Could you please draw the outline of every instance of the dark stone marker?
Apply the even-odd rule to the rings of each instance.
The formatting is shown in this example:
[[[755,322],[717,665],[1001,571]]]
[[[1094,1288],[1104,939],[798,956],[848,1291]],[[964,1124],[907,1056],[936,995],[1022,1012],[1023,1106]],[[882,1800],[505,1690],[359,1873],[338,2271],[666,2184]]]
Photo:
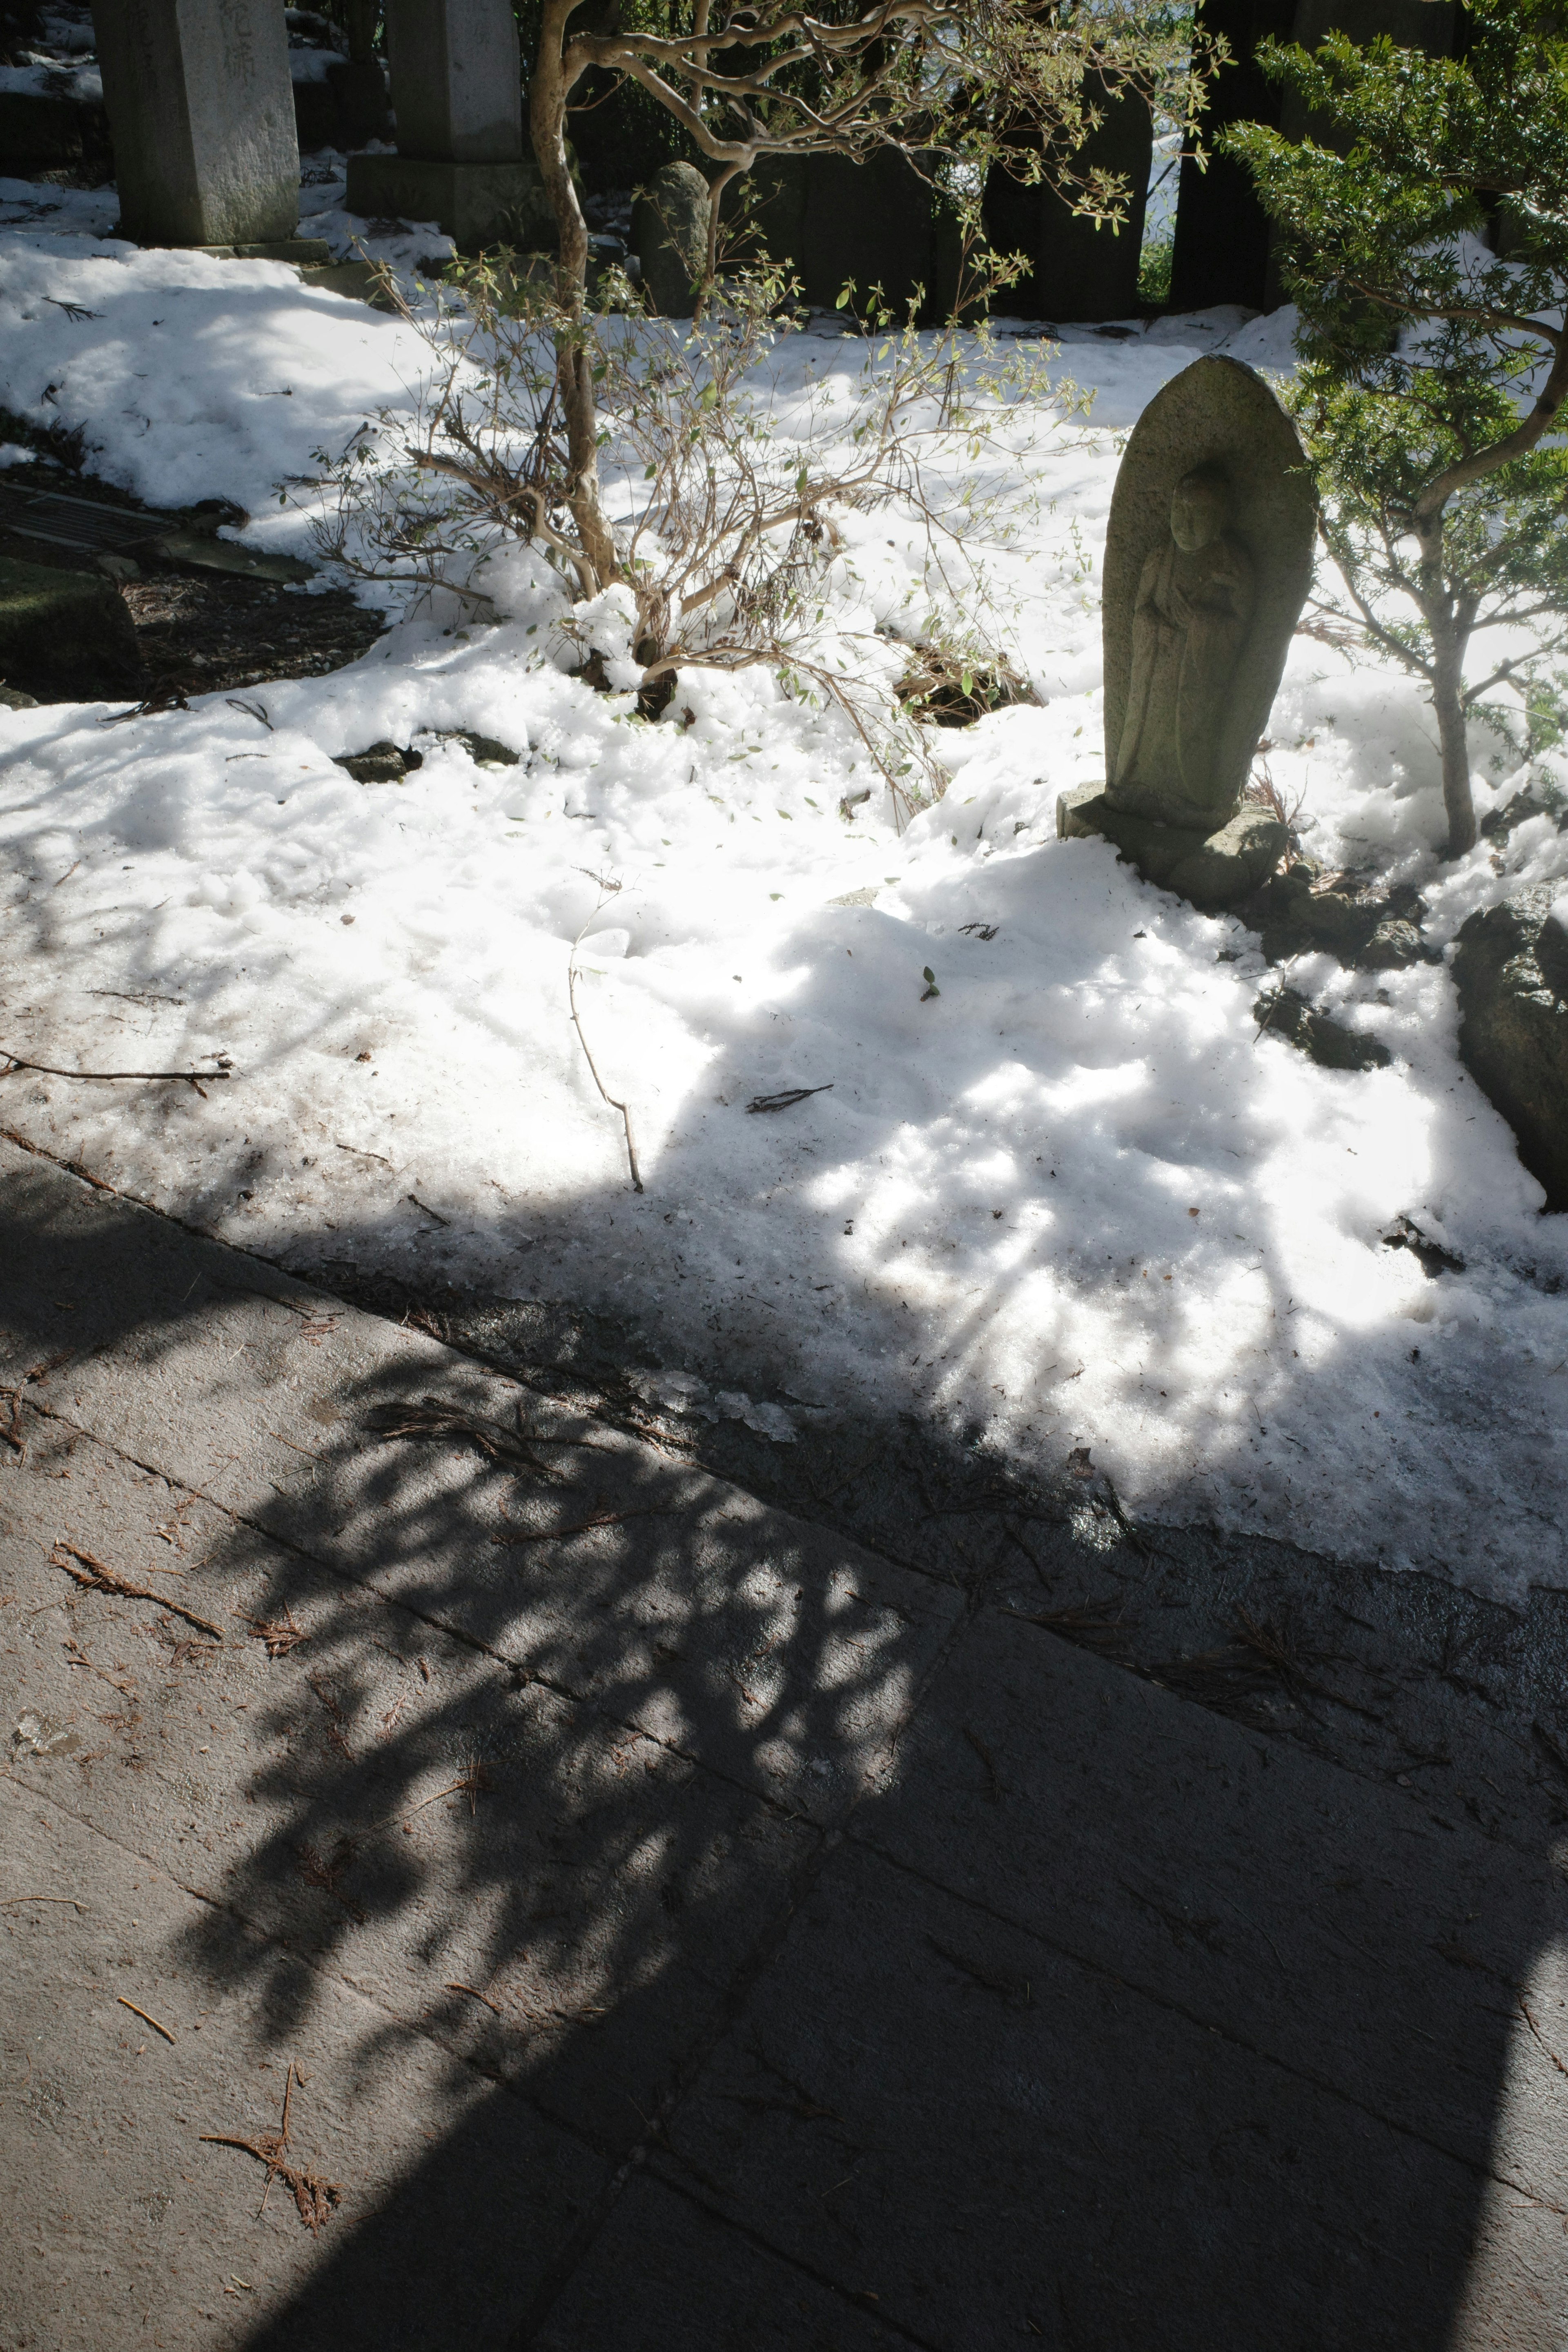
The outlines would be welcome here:
[[[706,273],[710,202],[709,183],[692,164],[679,161],[667,163],[657,173],[633,209],[632,247],[641,263],[641,281],[650,308],[658,314],[674,319],[689,319],[694,315],[697,287]]]
[[[997,307],[1016,317],[1089,322],[1131,317],[1139,309],[1138,281],[1146,198],[1152,151],[1152,122],[1148,106],[1131,95],[1108,100],[1105,121],[1073,159],[1075,168],[1111,170],[1129,180],[1132,193],[1127,222],[1117,233],[1074,213],[1069,203],[1045,184],[1027,187],[1005,169],[994,168],[986,184],[984,223],[991,243],[1000,253],[1026,253],[1032,267],[1016,288],[1003,295]]]
[[[100,575],[0,557],[0,677],[8,686],[45,698],[92,698],[104,694],[142,690],[145,681],[130,613],[111,581]]]
[[[1453,968],[1460,1005],[1460,1055],[1477,1082],[1514,1130],[1521,1160],[1544,1188],[1548,1211],[1568,1212],[1568,929],[1563,925],[1568,905],[1549,885],[1520,891],[1496,905],[1472,914],[1460,929]]]
[[[498,241],[524,246],[552,228],[540,178],[524,145],[519,42],[515,18],[508,0],[387,0],[386,25],[398,144],[396,155],[357,153],[348,159],[348,209],[362,215],[434,220],[467,251]]]
[[[757,192],[757,215],[770,255],[799,278],[803,299],[814,308],[832,309],[847,280],[855,281],[858,306],[878,284],[895,310],[900,313],[920,289],[931,293],[937,270],[932,189],[903,154],[883,148],[860,163],[837,155],[760,158],[752,174]]]
[[[1266,811],[1240,804],[1256,745],[1266,723],[1312,572],[1316,502],[1297,432],[1271,390],[1255,372],[1226,357],[1207,357],[1183,371],[1146,407],[1128,443],[1113,492],[1102,583],[1106,781],[1058,802],[1058,832],[1065,837],[1099,833],[1115,841],[1151,879],[1213,910],[1236,903],[1266,877],[1286,848],[1286,828]]]
[[[1224,37],[1232,54],[1214,83],[1203,125],[1205,142],[1234,121],[1258,121],[1299,138],[1308,124],[1304,111],[1263,76],[1256,62],[1256,47],[1267,37],[1315,48],[1331,29],[1342,29],[1361,43],[1385,33],[1399,45],[1447,55],[1452,44],[1455,12],[1450,0],[1198,0],[1197,27]],[[1181,167],[1170,304],[1177,311],[1232,302],[1257,310],[1270,307],[1282,299],[1269,264],[1269,226],[1246,167],[1227,158],[1214,158],[1204,172],[1189,158]]]
[[[254,248],[293,241],[298,222],[299,153],[283,11],[258,0],[96,0],[94,22],[121,206],[120,234],[141,244]]]
[[[0,174],[27,178],[57,168],[76,171],[85,163],[100,163],[110,170],[107,118],[102,107],[71,99],[27,92],[0,92]]]
[[[1205,171],[1189,157],[1181,163],[1170,303],[1176,311],[1233,302],[1256,310],[1264,307],[1268,278],[1268,225],[1245,166],[1226,157],[1211,158]],[[1295,0],[1198,0],[1196,28],[1226,39],[1231,58],[1214,81],[1202,127],[1206,143],[1231,123],[1247,120],[1279,127],[1280,94],[1255,65],[1255,47],[1267,36],[1288,41],[1294,37]]]

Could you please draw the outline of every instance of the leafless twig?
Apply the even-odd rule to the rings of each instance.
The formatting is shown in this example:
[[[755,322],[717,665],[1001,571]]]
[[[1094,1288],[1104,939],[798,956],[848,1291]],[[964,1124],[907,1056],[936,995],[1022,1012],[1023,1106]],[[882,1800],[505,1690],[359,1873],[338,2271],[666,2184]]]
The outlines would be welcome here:
[[[645,1189],[640,1176],[629,1108],[625,1101],[610,1096],[600,1075],[582,1024],[576,995],[576,954],[589,926],[605,903],[602,899],[585,919],[574,940],[568,957],[567,981],[571,1017],[596,1089],[607,1106],[618,1111],[623,1120],[632,1187],[640,1195]]]
[[[145,1600],[185,1620],[221,1644],[224,1637],[220,1629],[182,1603],[148,1588],[133,1583],[88,1552],[62,1539],[58,1541],[50,1561],[85,1588],[99,1590],[118,1597]],[[62,1559],[60,1552],[69,1556]]]

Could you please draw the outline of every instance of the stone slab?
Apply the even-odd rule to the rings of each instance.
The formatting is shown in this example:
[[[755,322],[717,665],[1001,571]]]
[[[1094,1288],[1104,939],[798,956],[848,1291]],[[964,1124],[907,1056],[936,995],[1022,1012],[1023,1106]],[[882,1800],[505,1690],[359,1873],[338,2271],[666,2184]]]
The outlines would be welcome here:
[[[1555,2197],[1568,2141],[1552,2118],[1560,2083],[1548,2049],[1568,2055],[1568,1970],[1556,1955],[1568,1932],[1568,1886],[1547,1844],[1532,1857],[1432,1810],[1417,1788],[1361,1779],[1184,1702],[1034,1624],[987,1609],[953,1649],[900,1749],[895,1783],[858,1817],[855,1833],[902,1865],[1252,2047],[1479,2168],[1491,2161],[1498,2083],[1509,2074],[1536,2121],[1510,2142],[1505,2168],[1527,2189]],[[1547,2038],[1538,2042],[1519,2009],[1522,1997]],[[1367,1957],[1375,1956],[1375,1995],[1366,1987]]]
[[[1256,371],[1222,354],[1197,359],[1162,387],[1139,415],[1118,469],[1101,572],[1106,777],[1120,798],[1130,787],[1116,782],[1133,678],[1139,597],[1146,563],[1172,546],[1172,494],[1193,469],[1213,467],[1225,478],[1226,535],[1250,572],[1249,614],[1202,752],[1204,773],[1189,777],[1183,790],[1187,803],[1213,812],[1211,828],[1235,816],[1279,686],[1290,640],[1310,584],[1316,545],[1316,495],[1298,433],[1273,389]],[[1132,790],[1159,789],[1162,803],[1142,813],[1188,821],[1164,800],[1179,779],[1163,774]]]
[[[286,1954],[270,2000],[259,1999],[244,1966],[247,1932],[55,1800],[0,1782],[0,2063],[5,2069],[5,2228],[0,2231],[0,2336],[18,2352],[113,2352],[134,2344],[193,2352],[254,2343],[283,2312],[291,2352],[396,2341],[451,2352],[503,2340],[606,2182],[607,2163],[339,1979],[322,1986]],[[283,2183],[262,2204],[264,2166],[238,2149],[202,2143],[205,2131],[247,2137],[277,2126],[291,2063],[290,2156],[341,2186],[342,2201],[317,2237],[303,2227]],[[229,1967],[192,1959],[215,1929]],[[121,2002],[134,2002],[174,2037],[167,2040]]]
[[[525,2337],[531,2352],[693,2352],[697,2346],[721,2352],[902,2352],[910,2339],[883,2326],[868,2307],[855,2305],[805,2271],[715,2221],[700,2204],[645,2173],[629,2186],[586,2259],[541,2325]]]
[[[524,248],[554,231],[537,172],[531,162],[462,163],[363,152],[348,158],[347,208],[363,216],[433,221],[466,252],[500,242]]]
[[[0,1144],[0,2032],[26,2012],[53,2036],[38,2146],[2,2101],[5,2161],[43,2183],[0,2273],[30,2352],[117,2352],[121,2343],[579,2347],[583,2352],[1007,2345],[1558,2352],[1567,2254],[1560,1769],[1529,1719],[1562,1689],[1552,1623],[1520,1629],[1513,1682],[1491,1616],[1416,1578],[1376,1580],[1277,1550],[1276,1582],[1192,1582],[1192,1538],[1117,1523],[1090,1480],[1053,1519],[999,1500],[1004,1525],[969,1519],[943,1469],[882,1488],[864,1531],[894,1549],[957,1523],[968,1545],[914,1573],[647,1443]],[[195,2142],[210,2176],[150,2127],[163,2113],[93,2097],[198,2042],[239,2058],[218,2127],[300,2054],[299,2147],[346,2192],[319,2241],[281,2204],[295,2263],[186,2272],[187,2249],[253,2252],[258,2164]],[[1215,1641],[1241,1599],[1267,1617],[1306,1591],[1317,1648],[1294,1699],[1248,1724],[1165,1650]],[[1124,1591],[1137,1676],[1012,1616]],[[433,1399],[473,1425],[385,1443],[374,1411]],[[61,1537],[162,1600],[84,1590],[64,1573]],[[116,1988],[173,2029],[99,2048]],[[15,1925],[50,1914],[45,1991],[26,1990]],[[101,1902],[123,1975],[106,1978],[96,1916],[11,1895]],[[6,1825],[26,1807],[85,1846],[31,1844]],[[518,1450],[519,1405],[538,1444],[573,1475],[553,1486]],[[606,1524],[559,1543],[511,1539],[603,1514]],[[143,2261],[142,2206],[174,2231]]]
[[[481,1653],[235,1524],[221,1511],[26,1407],[26,1460],[0,1479],[0,1721],[16,1782],[63,1803],[257,1931],[244,1956],[253,1996],[274,2004],[301,1956],[357,1989],[460,2059],[617,2146],[630,2145],[715,2021],[724,1989],[781,1913],[815,1841],[801,1825],[592,1710],[510,1675]],[[50,1556],[62,1538],[216,1626],[221,1645],[165,1609],[83,1589]],[[271,1657],[257,1625],[287,1628],[291,1646]]]
[[[1208,2352],[1217,2345],[1313,2352],[1372,2343],[1434,2352],[1462,2343],[1547,2347],[1554,2340],[1524,2315],[1562,2308],[1563,2227],[1556,2206],[1522,2195],[1258,2053],[1240,2036],[1194,2018],[847,1842],[831,1859],[741,2019],[670,2125],[653,2165],[758,2239],[860,2301],[914,2342],[952,2352],[988,2352],[1013,2341]],[[1448,2323],[1468,2282],[1496,2257],[1491,2308],[1514,2332],[1453,2337]]]
[[[121,207],[119,235],[140,243],[184,246],[289,238],[298,222],[299,153],[284,14],[251,0],[96,0],[94,24]]]
[[[0,1381],[59,1357],[37,1393],[53,1412],[269,1534],[468,1642],[789,1809],[829,1823],[855,1801],[901,1727],[915,1689],[963,1609],[959,1592],[752,1499],[673,1454],[533,1400],[527,1390],[416,1334],[332,1301],[219,1244],[200,1241],[0,1141],[0,1174],[16,1246],[5,1296]],[[386,1440],[376,1423],[429,1404],[465,1424],[448,1434]],[[547,1485],[515,1448],[520,1411],[529,1429],[583,1443],[549,1444],[533,1456],[563,1471],[563,1484]],[[551,1526],[584,1529],[559,1542],[538,1539]],[[477,1449],[468,1428],[501,1450],[498,1459]]]

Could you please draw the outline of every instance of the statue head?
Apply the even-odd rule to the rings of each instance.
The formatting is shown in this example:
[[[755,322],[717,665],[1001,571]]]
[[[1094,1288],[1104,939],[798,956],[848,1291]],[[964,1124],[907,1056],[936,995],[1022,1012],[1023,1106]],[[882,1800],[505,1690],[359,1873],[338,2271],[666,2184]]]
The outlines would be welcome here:
[[[1230,517],[1230,490],[1225,475],[1217,466],[1206,465],[1192,469],[1178,481],[1171,499],[1171,528],[1175,545],[1184,552],[1194,552],[1210,544],[1226,529]]]

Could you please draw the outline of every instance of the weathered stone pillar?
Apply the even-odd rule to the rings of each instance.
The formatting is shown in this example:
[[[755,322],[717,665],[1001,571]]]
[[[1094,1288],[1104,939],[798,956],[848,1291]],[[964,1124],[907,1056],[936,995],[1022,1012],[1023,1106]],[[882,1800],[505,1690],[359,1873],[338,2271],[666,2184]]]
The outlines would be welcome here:
[[[860,304],[877,284],[900,316],[919,288],[931,294],[935,267],[932,190],[905,155],[884,147],[859,163],[837,154],[762,156],[752,170],[758,200],[757,216],[770,256],[798,277],[804,301],[815,308],[832,309],[847,279],[855,281]]]
[[[1181,165],[1173,263],[1171,303],[1178,311],[1229,303],[1263,309],[1268,281],[1268,225],[1245,165],[1224,157],[1211,159],[1204,172],[1188,157]],[[1226,38],[1231,57],[1212,85],[1202,128],[1207,143],[1232,121],[1251,121],[1279,127],[1281,92],[1258,68],[1253,53],[1266,35],[1288,41],[1294,37],[1296,0],[1198,0],[1198,27]]]
[[[550,220],[538,173],[525,147],[518,34],[510,0],[386,0],[385,16],[398,153],[395,155],[358,153],[349,159],[347,202],[352,212],[434,220],[466,250],[499,241],[522,246]]]
[[[985,233],[996,252],[1028,256],[1029,272],[998,299],[997,308],[1013,315],[1055,321],[1090,322],[1129,318],[1138,313],[1140,257],[1153,137],[1151,110],[1142,100],[1128,94],[1110,98],[1104,104],[1105,121],[1071,160],[1076,170],[1106,169],[1128,179],[1132,193],[1127,220],[1117,234],[1072,211],[1070,204],[1046,184],[1026,187],[1001,166],[994,169],[987,182],[984,206]]]
[[[1324,126],[1310,121],[1299,101],[1265,78],[1256,64],[1256,47],[1268,36],[1314,49],[1331,29],[1342,30],[1360,44],[1385,33],[1399,46],[1447,55],[1452,45],[1456,6],[1427,0],[1198,0],[1198,26],[1226,37],[1232,58],[1216,78],[1203,124],[1206,142],[1233,121],[1252,121],[1280,129],[1292,139],[1325,136]],[[1245,165],[1218,157],[1202,173],[1190,159],[1182,163],[1173,267],[1172,306],[1178,310],[1237,302],[1254,309],[1272,307],[1282,298],[1269,259],[1269,226]]]
[[[273,0],[94,0],[94,24],[121,200],[121,233],[142,244],[279,250],[283,257],[315,257],[315,241],[297,241],[299,160],[284,12]]]

